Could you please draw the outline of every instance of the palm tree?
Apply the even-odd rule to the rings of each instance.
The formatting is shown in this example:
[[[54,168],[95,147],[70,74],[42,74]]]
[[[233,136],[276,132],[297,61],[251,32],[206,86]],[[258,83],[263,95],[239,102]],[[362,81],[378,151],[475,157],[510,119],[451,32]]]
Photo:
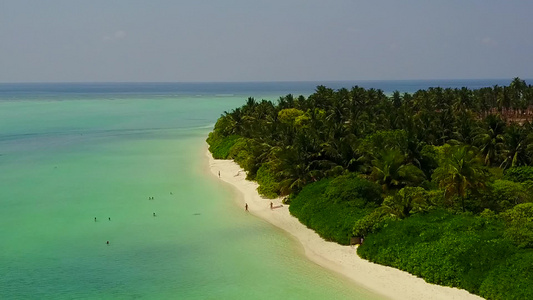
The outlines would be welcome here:
[[[473,147],[462,145],[460,146],[452,146],[446,152],[440,166],[434,172],[432,176],[434,181],[438,183],[439,187],[445,189],[445,197],[452,200],[454,196],[458,196],[461,200],[462,210],[465,211],[465,203],[464,201],[468,191],[474,191],[485,187],[485,182],[488,177],[487,171],[483,166],[482,160],[477,155]]]
[[[427,193],[422,187],[405,187],[398,191],[394,196],[390,196],[385,199],[382,207],[389,213],[401,219],[408,217],[415,212],[427,210],[430,206],[427,199],[428,198]]]
[[[453,139],[465,144],[471,144],[474,136],[473,131],[474,133],[478,125],[474,115],[471,112],[463,111],[455,114],[455,118],[454,131],[452,134]]]
[[[474,142],[479,148],[484,157],[484,161],[485,165],[489,166],[496,162],[500,160],[503,155],[505,148],[505,122],[501,120],[499,116],[493,115],[489,115],[485,120],[485,124],[484,128],[480,128],[477,135],[474,138]]]
[[[315,176],[317,172],[313,172],[310,168],[310,163],[307,151],[301,151],[304,149],[298,149],[294,146],[287,146],[289,147],[278,148],[279,150],[276,154],[277,158],[274,162],[275,169],[277,170],[277,176],[282,179],[279,184],[281,195],[287,195],[293,193],[297,193],[307,184],[316,180]]]
[[[528,137],[526,131],[523,126],[521,126],[516,123],[512,123],[508,128],[505,137],[505,146],[506,144],[505,158],[500,166],[505,169],[511,167],[526,165],[528,164],[527,149],[528,145],[532,142],[532,137]]]
[[[423,172],[411,163],[407,163],[404,155],[398,149],[384,149],[379,152],[374,160],[372,160],[372,170],[370,177],[380,184],[381,184],[385,192],[392,188],[400,188],[410,184],[420,183],[425,177]]]
[[[511,98],[511,102],[517,114],[522,111],[522,110],[527,108],[527,104],[523,100],[524,93],[527,87],[526,82],[522,80],[516,76],[510,84],[509,87],[510,92],[509,93]]]

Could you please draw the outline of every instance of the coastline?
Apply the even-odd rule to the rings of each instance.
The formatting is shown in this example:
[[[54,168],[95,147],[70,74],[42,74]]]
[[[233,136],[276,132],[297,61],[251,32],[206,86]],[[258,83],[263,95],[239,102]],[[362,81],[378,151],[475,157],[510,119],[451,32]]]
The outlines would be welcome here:
[[[312,261],[323,267],[338,273],[350,279],[365,288],[390,299],[433,299],[437,300],[454,299],[484,299],[463,290],[427,283],[422,279],[403,271],[369,262],[359,257],[356,252],[357,247],[345,246],[323,240],[319,235],[299,222],[299,220],[291,215],[287,205],[281,204],[281,198],[272,200],[263,198],[257,193],[257,183],[246,180],[246,175],[240,166],[231,160],[215,160],[207,149],[206,154],[209,164],[209,169],[212,175],[229,184],[243,195],[238,200],[243,209],[246,202],[251,213],[284,230],[293,236],[302,244],[306,256]],[[270,202],[273,202],[274,209],[270,209]]]

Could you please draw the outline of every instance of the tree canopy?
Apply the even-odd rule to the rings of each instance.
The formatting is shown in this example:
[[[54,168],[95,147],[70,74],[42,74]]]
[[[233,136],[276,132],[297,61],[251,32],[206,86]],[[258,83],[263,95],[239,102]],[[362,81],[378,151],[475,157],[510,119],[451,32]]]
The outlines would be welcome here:
[[[247,173],[248,179],[257,180],[260,193],[268,197],[286,196],[292,215],[327,239],[347,245],[351,235],[365,236],[365,243],[357,250],[370,260],[404,269],[437,283],[461,287],[494,299],[533,298],[533,289],[509,288],[500,284],[528,272],[528,267],[502,271],[503,265],[515,266],[520,259],[525,259],[533,265],[533,216],[531,192],[533,181],[533,87],[517,77],[508,86],[496,86],[477,89],[435,87],[409,94],[396,91],[389,95],[380,90],[355,87],[335,90],[319,85],[310,97],[287,95],[279,98],[276,103],[248,98],[244,105],[222,115],[207,139],[214,157],[234,159]],[[523,278],[523,282],[533,287],[532,278]],[[500,288],[493,288],[495,282]],[[500,293],[504,289],[510,293]]]

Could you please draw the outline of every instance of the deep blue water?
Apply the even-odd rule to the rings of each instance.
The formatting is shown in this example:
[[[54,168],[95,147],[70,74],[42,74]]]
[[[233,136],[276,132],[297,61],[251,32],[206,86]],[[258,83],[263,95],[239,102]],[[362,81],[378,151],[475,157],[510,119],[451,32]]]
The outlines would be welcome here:
[[[299,95],[310,95],[319,84],[333,89],[348,88],[355,86],[378,89],[386,93],[391,93],[396,91],[412,93],[418,90],[431,87],[454,88],[466,87],[471,89],[475,89],[497,85],[501,86],[509,85],[513,78],[508,79],[469,79],[463,80],[459,79],[445,80],[380,80],[358,81],[334,81],[276,82],[236,82],[160,83],[21,83],[0,83],[0,100],[12,100],[32,98],[41,98],[45,99],[53,97],[58,94],[68,96],[72,99],[92,97],[96,95],[108,95],[118,98],[143,97],[149,95],[153,98],[158,96],[165,97],[171,96],[224,97],[232,97],[237,96],[258,98],[272,96],[283,96],[288,94]]]

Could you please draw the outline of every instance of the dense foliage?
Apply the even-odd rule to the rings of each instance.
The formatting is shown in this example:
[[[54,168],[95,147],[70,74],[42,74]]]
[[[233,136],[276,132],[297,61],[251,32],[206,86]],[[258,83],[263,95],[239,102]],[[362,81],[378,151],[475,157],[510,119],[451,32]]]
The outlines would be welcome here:
[[[454,214],[440,210],[435,210],[429,213],[418,214],[401,221],[389,220],[378,233],[367,237],[364,244],[358,249],[358,253],[371,261],[392,266],[424,278],[427,282],[464,288],[474,293],[479,293],[480,287],[490,271],[499,265],[503,261],[513,256],[518,251],[511,241],[501,238],[504,228],[502,221],[491,217],[475,216],[468,214]]]
[[[291,201],[290,212],[297,217],[302,223],[311,228],[315,229],[318,234],[327,240],[347,245],[350,241],[352,234],[354,223],[361,218],[370,213],[382,203],[380,186],[365,179],[349,174],[351,175],[340,176],[333,179],[323,179],[319,181],[308,185],[296,196]]]
[[[280,98],[277,103],[249,98],[245,105],[221,116],[207,140],[215,158],[232,158],[246,170],[249,179],[258,180],[260,193],[268,197],[287,196],[291,213],[326,239],[346,244],[352,235],[365,236],[365,243],[359,250],[359,254],[373,261],[403,269],[436,283],[460,287],[492,299],[516,299],[533,298],[533,280],[529,274],[533,260],[533,197],[533,123],[533,87],[516,77],[509,86],[495,86],[473,90],[436,87],[418,91],[413,94],[395,92],[387,96],[380,90],[357,87],[335,90],[320,85],[310,97],[288,95]],[[512,278],[520,278],[515,285]]]
[[[488,299],[505,299],[512,300],[533,299],[533,285],[531,285],[533,278],[533,250],[528,250],[518,252],[512,256],[498,259],[499,264],[491,270],[483,282],[478,293]]]

